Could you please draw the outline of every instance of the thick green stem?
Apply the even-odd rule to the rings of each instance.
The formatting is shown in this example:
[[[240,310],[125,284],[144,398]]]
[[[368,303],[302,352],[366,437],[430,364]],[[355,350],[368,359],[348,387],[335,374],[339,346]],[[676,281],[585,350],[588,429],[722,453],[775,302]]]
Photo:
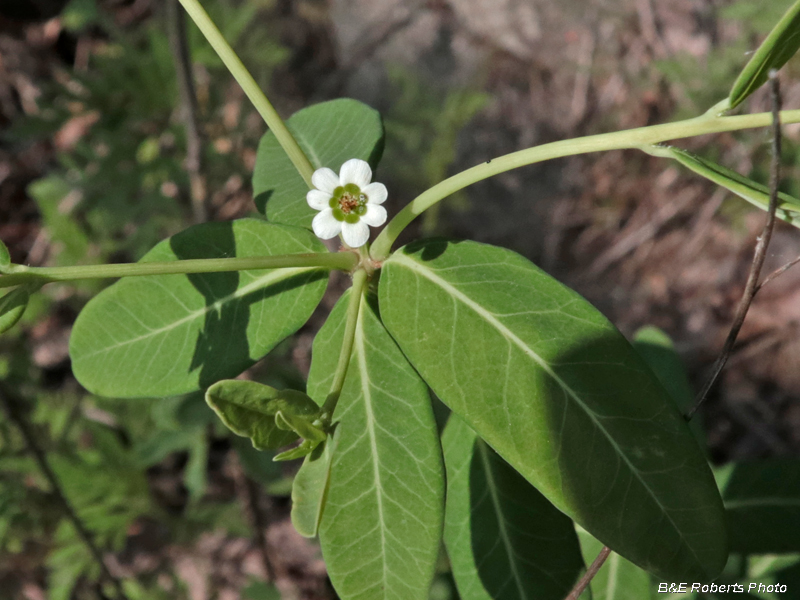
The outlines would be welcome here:
[[[332,417],[344,384],[352,353],[360,306],[363,298],[368,276],[367,272],[363,269],[358,269],[353,276],[353,284],[350,292],[343,341],[332,385],[322,409],[324,419],[329,423]]]
[[[259,86],[197,0],[180,0],[182,5],[238,83],[267,124],[301,176],[309,187],[312,187],[311,180],[314,168],[301,148]]]
[[[689,120],[554,142],[515,152],[483,163],[444,180],[421,194],[401,210],[387,225],[372,244],[371,255],[374,260],[381,261],[387,258],[397,237],[417,216],[446,197],[470,185],[506,171],[551,159],[600,151],[640,148],[676,139],[743,129],[769,126],[772,119],[771,113],[764,113],[736,116],[721,116],[713,109],[705,114]],[[800,110],[782,111],[781,120],[785,123],[800,123]]]
[[[358,264],[359,256],[352,252],[326,253],[291,254],[261,257],[226,258],[212,259],[193,259],[164,262],[148,262],[62,267],[29,267],[21,265],[14,265],[6,269],[6,274],[0,276],[0,288],[35,282],[44,283],[85,279],[113,278],[135,276],[222,272],[279,268],[304,267],[317,267],[350,271]]]

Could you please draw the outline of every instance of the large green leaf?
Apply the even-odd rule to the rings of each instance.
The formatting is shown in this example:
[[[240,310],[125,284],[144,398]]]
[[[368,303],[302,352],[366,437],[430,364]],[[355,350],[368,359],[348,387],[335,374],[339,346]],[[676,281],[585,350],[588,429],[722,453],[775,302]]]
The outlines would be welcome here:
[[[792,5],[773,29],[752,57],[735,82],[729,95],[730,108],[736,107],[758,88],[767,81],[770,70],[782,67],[796,52],[800,46],[800,0]]]
[[[757,207],[765,211],[769,210],[769,188],[720,165],[679,148],[658,148],[657,155],[671,157],[696,173],[725,188]],[[796,227],[800,227],[800,200],[783,192],[779,192],[776,213],[777,217]]]
[[[8,268],[11,263],[11,259],[9,251],[6,245],[0,240],[0,272],[2,272]]]
[[[266,354],[280,341],[302,326],[316,307],[326,287],[326,270],[312,268],[287,268],[281,269],[219,273],[134,277],[121,280],[105,290],[88,303],[76,321],[70,342],[70,353],[74,374],[87,389],[100,395],[118,397],[170,396],[205,388],[217,380],[236,376]],[[271,224],[255,219],[244,219],[232,222],[209,223],[192,227],[160,243],[144,256],[143,261],[166,261],[183,259],[280,255],[325,251],[318,239],[304,229]]]
[[[727,554],[725,523],[721,499],[706,461],[671,399],[624,337],[589,303],[512,251],[472,242],[428,241],[400,249],[384,263],[379,289],[381,313],[384,323],[408,359],[443,402],[468,422],[472,429],[561,510],[610,547],[638,565],[667,579],[711,579],[723,568]]]
[[[603,565],[592,580],[590,586],[592,594],[592,600],[644,600],[650,597],[651,579],[649,574],[613,551],[608,557]],[[604,545],[597,540],[582,528],[577,527],[583,558],[587,565],[591,565],[602,549]]]
[[[311,106],[298,112],[286,121],[288,127],[315,168],[328,167],[337,172],[342,164],[349,159],[356,158],[368,161],[374,169],[380,159],[383,150],[384,136],[383,124],[379,113],[366,105],[351,99],[339,99]],[[317,212],[309,207],[306,201],[306,195],[309,189],[271,132],[267,132],[260,141],[253,177],[253,187],[257,209],[268,216],[270,221],[309,228]]]
[[[746,554],[773,554],[793,552],[800,552],[800,460],[779,458],[747,463],[734,463],[717,470],[717,476],[728,518],[731,551]]]
[[[443,472],[440,446],[428,391],[383,327],[370,302],[362,301],[355,333],[353,353],[344,386],[334,415],[339,441],[333,460],[330,488],[320,527],[320,540],[329,575],[340,597],[346,600],[361,599],[427,600],[440,545],[443,514]],[[348,293],[339,302],[314,342],[308,393],[318,401],[323,401],[329,392],[343,337]]]
[[[568,594],[584,567],[580,549],[572,521],[553,507],[545,498],[479,438],[459,416],[452,415],[441,438],[447,472],[447,496],[444,537],[455,580],[461,600],[560,600]]]

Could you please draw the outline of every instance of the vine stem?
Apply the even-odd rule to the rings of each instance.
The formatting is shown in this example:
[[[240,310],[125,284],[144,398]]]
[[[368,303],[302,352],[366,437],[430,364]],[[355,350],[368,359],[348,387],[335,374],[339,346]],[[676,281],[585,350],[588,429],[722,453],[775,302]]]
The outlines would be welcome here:
[[[120,580],[111,573],[105,563],[101,552],[94,540],[93,536],[67,498],[56,475],[53,471],[47,459],[45,451],[39,445],[37,435],[25,417],[21,399],[13,396],[3,385],[0,389],[0,398],[10,421],[14,423],[22,435],[40,470],[49,483],[53,494],[64,514],[74,527],[78,535],[99,567],[103,578],[114,587],[118,600],[128,600]]]
[[[372,246],[371,257],[377,261],[386,260],[398,236],[417,216],[446,197],[468,186],[503,172],[551,159],[602,151],[625,149],[640,149],[671,140],[744,129],[769,126],[772,120],[772,113],[731,116],[719,116],[720,108],[726,105],[728,101],[723,101],[701,116],[682,121],[553,142],[518,151],[485,162],[446,179],[422,193],[402,209],[379,234]],[[791,110],[780,113],[781,120],[786,123],[800,122],[800,110]]]
[[[778,200],[778,190],[781,174],[781,115],[780,108],[781,102],[779,85],[776,71],[771,71],[769,76],[772,104],[772,156],[770,172],[770,189],[769,204],[766,220],[756,245],[745,288],[738,306],[728,335],[721,351],[712,368],[711,373],[697,397],[693,406],[685,415],[685,420],[690,421],[705,401],[710,391],[718,379],[730,355],[753,300],[760,287],[758,283],[774,227]]]
[[[312,188],[311,179],[314,169],[307,156],[254,79],[203,8],[198,0],[179,0],[184,8],[241,87],[253,105],[262,117],[293,164],[308,186]]]
[[[221,258],[215,259],[193,259],[159,262],[148,262],[60,267],[30,267],[22,265],[11,265],[0,278],[0,288],[9,287],[27,283],[41,282],[45,283],[86,279],[114,278],[136,276],[222,272],[279,268],[306,267],[317,267],[347,271],[354,269],[360,259],[354,252],[342,252],[332,253],[317,253],[293,254],[259,257]]]
[[[353,276],[353,284],[350,290],[343,341],[336,369],[330,391],[322,408],[323,419],[330,423],[345,381],[353,349],[356,329],[360,309],[368,278],[367,272],[363,268],[357,270]]]

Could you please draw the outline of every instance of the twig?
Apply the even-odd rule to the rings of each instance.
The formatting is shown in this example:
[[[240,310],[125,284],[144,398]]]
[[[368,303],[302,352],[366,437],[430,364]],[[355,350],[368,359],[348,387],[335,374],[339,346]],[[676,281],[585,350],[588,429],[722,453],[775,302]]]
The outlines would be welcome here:
[[[566,600],[577,600],[588,586],[603,565],[610,554],[611,550],[608,546],[604,546],[598,555],[589,567],[586,572],[576,584],[565,599]]]
[[[800,262],[800,256],[796,257],[796,258],[777,269],[770,274],[758,285],[756,289],[756,293],[762,289],[766,285],[773,280],[781,275]]]
[[[121,580],[116,577],[110,572],[103,559],[102,553],[95,543],[92,535],[66,497],[58,479],[50,466],[43,449],[39,446],[36,435],[26,418],[22,406],[22,400],[11,394],[3,385],[0,389],[0,400],[4,406],[10,421],[14,423],[21,433],[30,451],[33,455],[43,475],[47,479],[56,500],[101,570],[102,577],[113,586],[119,600],[128,600],[122,586]]]
[[[202,174],[202,139],[197,119],[198,108],[187,39],[185,15],[178,0],[167,0],[166,6],[170,45],[178,81],[181,110],[181,115],[186,131],[186,155],[185,166],[189,176],[192,213],[195,223],[201,223],[207,220],[205,180]]]
[[[781,99],[777,74],[773,69],[769,77],[772,103],[772,155],[770,181],[770,199],[766,222],[757,242],[752,263],[744,291],[733,321],[730,331],[719,356],[713,366],[711,375],[698,395],[692,408],[685,416],[686,421],[691,419],[706,399],[710,390],[716,382],[730,355],[751,304],[759,288],[758,282],[774,227],[778,196],[778,188],[781,171],[780,159],[781,153],[781,141],[780,114]]]

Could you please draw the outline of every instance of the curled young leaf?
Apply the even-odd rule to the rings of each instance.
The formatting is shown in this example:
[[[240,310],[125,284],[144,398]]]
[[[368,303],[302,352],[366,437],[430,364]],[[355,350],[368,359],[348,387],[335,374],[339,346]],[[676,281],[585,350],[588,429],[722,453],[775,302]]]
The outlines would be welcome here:
[[[762,44],[756,51],[735,82],[729,95],[730,109],[735,108],[757,89],[767,81],[770,70],[782,67],[796,52],[800,46],[800,0],[792,5],[772,30]]]
[[[30,296],[29,291],[24,287],[17,287],[0,298],[0,333],[6,332],[17,323],[24,313],[27,307]]]
[[[240,380],[223,380],[211,386],[206,393],[206,401],[229,429],[238,435],[251,438],[253,445],[256,449],[275,449],[289,444],[297,439],[299,435],[295,428],[281,428],[276,421],[276,414],[287,415],[293,422],[312,421],[319,415],[319,407],[305,394],[292,390],[278,390],[256,382]]]
[[[294,480],[291,496],[292,500],[291,519],[294,527],[300,535],[311,538],[316,537],[327,499],[330,483],[332,460],[338,441],[337,429],[335,426],[327,439],[316,446],[310,453],[306,455],[303,463]]]

